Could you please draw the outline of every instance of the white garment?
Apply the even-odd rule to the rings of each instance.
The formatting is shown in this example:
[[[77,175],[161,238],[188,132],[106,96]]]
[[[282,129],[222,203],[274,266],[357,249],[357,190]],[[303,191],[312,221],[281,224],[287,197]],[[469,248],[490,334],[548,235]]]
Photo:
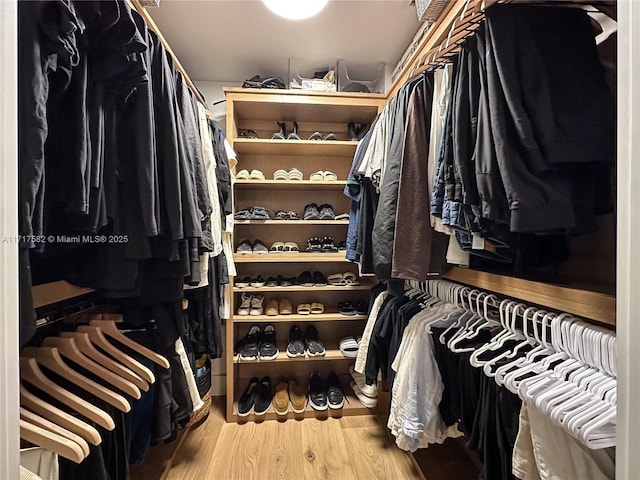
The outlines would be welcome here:
[[[442,443],[449,435],[456,436],[457,429],[448,430],[441,417],[439,406],[444,388],[434,351],[433,339],[428,326],[440,320],[457,309],[453,304],[442,304],[431,308],[427,308],[414,316],[405,329],[400,346],[391,366],[397,374],[393,382],[391,407],[387,426],[395,437],[398,447],[405,450],[414,451],[434,443]]]
[[[470,253],[463,250],[460,246],[454,233],[449,238],[449,242],[446,257],[447,263],[463,267],[468,267],[470,259]]]
[[[32,447],[34,448],[20,449],[20,465],[35,474],[43,480],[59,480],[58,458],[57,454],[39,447]]]
[[[386,137],[388,136],[388,124],[387,120],[388,114],[388,110],[385,106],[373,128],[369,142],[361,163],[358,168],[357,174],[362,175],[370,179],[377,189],[380,184],[380,178],[383,167],[386,163],[387,153],[386,145],[387,145]]]
[[[360,343],[355,365],[354,367],[355,371],[364,375],[364,371],[372,332],[382,305],[388,294],[386,291],[376,297],[371,309]]]
[[[512,472],[514,476],[521,480],[541,480],[536,462],[532,440],[527,405],[523,403],[520,411],[519,420],[519,427],[517,436],[513,451]]]
[[[42,480],[41,477],[32,472],[21,465],[20,468],[20,480]]]
[[[210,217],[211,225],[211,230],[214,246],[214,250],[210,253],[213,257],[218,256],[222,251],[222,225],[218,186],[216,171],[217,163],[213,149],[213,142],[210,128],[206,117],[206,113],[204,107],[198,103],[198,110],[200,133],[202,141],[204,157],[204,163],[212,209]]]
[[[427,185],[430,199],[432,198],[434,181],[436,175],[437,161],[439,154],[441,142],[451,90],[453,65],[448,63],[444,68],[438,69],[434,72],[434,102],[432,103],[431,122],[428,162],[428,178]],[[431,215],[430,217],[432,226],[436,231],[450,235],[454,233],[450,227],[443,225],[441,218]]]
[[[204,404],[200,397],[194,375],[192,370],[181,338],[178,338],[175,343],[175,350],[180,359],[182,368],[183,368],[189,392],[193,405],[193,410],[194,412],[202,408]]]
[[[541,480],[566,480],[570,479],[591,480],[610,480],[615,478],[615,449],[611,448],[596,450],[591,450],[571,436],[568,432],[552,423],[551,419],[531,404],[523,404],[522,408],[528,410],[529,423],[534,454],[539,475]]]
[[[221,319],[227,320],[231,317],[230,299],[231,293],[231,289],[229,284],[221,284],[220,287],[220,294],[221,302],[219,306],[219,314]]]

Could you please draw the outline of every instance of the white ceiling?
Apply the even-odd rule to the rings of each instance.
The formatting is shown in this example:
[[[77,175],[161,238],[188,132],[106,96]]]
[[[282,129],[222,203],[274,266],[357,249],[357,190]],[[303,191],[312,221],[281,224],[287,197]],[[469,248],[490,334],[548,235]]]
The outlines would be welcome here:
[[[343,58],[355,68],[349,68],[349,76],[353,79],[367,80],[370,73],[377,62],[383,62],[393,69],[419,28],[415,7],[407,0],[331,0],[321,13],[311,19],[296,21],[282,19],[271,12],[258,0],[211,0],[207,1],[175,0],[161,0],[160,8],[147,8],[192,80],[237,83],[256,74],[281,76],[287,81],[289,58],[296,58],[300,64],[300,76],[312,76],[313,71],[327,66],[332,59]]]

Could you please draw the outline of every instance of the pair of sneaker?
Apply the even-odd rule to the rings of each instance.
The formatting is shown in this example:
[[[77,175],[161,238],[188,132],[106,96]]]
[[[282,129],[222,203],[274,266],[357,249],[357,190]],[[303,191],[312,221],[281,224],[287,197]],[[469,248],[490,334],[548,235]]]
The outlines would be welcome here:
[[[300,328],[296,325],[291,327],[289,334],[289,341],[286,353],[289,358],[303,357],[306,356],[312,357],[325,355],[326,350],[319,336],[317,329],[312,325],[308,325],[304,334]]]
[[[239,254],[265,254],[270,253],[266,246],[261,240],[257,239],[253,242],[248,239],[242,241],[235,251]]]
[[[242,340],[239,349],[239,358],[243,361],[268,360],[272,360],[276,359],[279,353],[277,346],[275,329],[273,325],[268,323],[262,331],[260,325],[252,325],[250,329]]]
[[[264,295],[251,295],[247,293],[242,293],[241,298],[241,303],[238,309],[237,314],[240,316],[258,316],[263,314],[264,310]]]
[[[261,206],[252,206],[247,208],[246,208],[239,211],[234,214],[234,220],[271,220],[267,209]]]
[[[259,170],[255,169],[250,172],[246,169],[242,169],[235,176],[236,180],[265,180],[264,173]]]
[[[324,411],[328,408],[333,409],[341,409],[344,404],[344,393],[341,381],[335,371],[331,371],[326,380],[322,379],[320,375],[316,372],[312,373],[309,383],[309,402],[312,408],[317,411]]]
[[[269,376],[265,376],[261,380],[256,377],[251,378],[248,385],[238,401],[238,415],[242,417],[248,416],[252,413],[255,415],[262,415],[266,414],[270,407],[272,402],[272,393],[271,380]]]
[[[316,203],[312,203],[305,206],[305,210],[303,216],[304,220],[335,220],[335,214],[333,208],[330,204],[326,204],[318,205]]]
[[[352,378],[351,387],[359,401],[367,408],[375,408],[377,405],[377,396],[378,392],[375,380],[370,380],[365,377],[365,375],[356,372],[353,366],[350,366],[349,371]]]
[[[307,403],[306,388],[298,385],[295,379],[285,380],[283,377],[276,386],[273,398],[273,404],[276,414],[283,416],[287,414],[291,410],[295,413],[299,414],[305,411]]]

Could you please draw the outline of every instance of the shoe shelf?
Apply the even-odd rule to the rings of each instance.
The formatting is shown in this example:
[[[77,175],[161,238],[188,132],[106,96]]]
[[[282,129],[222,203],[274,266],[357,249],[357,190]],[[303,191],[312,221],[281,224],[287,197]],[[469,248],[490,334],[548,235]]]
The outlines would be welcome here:
[[[265,420],[276,420],[310,418],[324,419],[329,417],[338,418],[343,416],[372,415],[376,414],[378,408],[368,408],[363,405],[354,394],[345,392],[345,399],[344,406],[340,409],[329,409],[322,411],[315,411],[308,403],[303,413],[296,413],[291,410],[284,416],[276,414],[272,404],[264,415],[256,415],[252,413],[247,416],[242,417],[237,415],[238,409],[238,404],[234,401],[233,408],[233,414],[237,422],[259,422]],[[343,387],[350,391],[350,386],[343,384]]]
[[[367,315],[343,315],[337,312],[330,312],[332,313],[314,314],[302,315],[298,314],[270,316],[266,315],[250,316],[252,315],[234,315],[233,323],[269,323],[292,322],[304,321],[307,322],[330,321],[342,321],[363,320],[367,320]]]
[[[290,226],[311,225],[348,225],[350,220],[234,220],[234,224],[239,225],[286,225]]]
[[[295,190],[299,189],[303,190],[330,189],[342,190],[346,186],[346,181],[342,180],[330,181],[293,180],[245,180],[241,179],[235,181],[236,188],[267,189],[272,189]]]
[[[386,103],[385,95],[367,94],[283,91],[235,88],[225,88],[227,103],[227,137],[237,155],[238,164],[232,168],[234,176],[240,170],[259,170],[266,176],[265,180],[239,179],[234,182],[235,211],[252,206],[262,206],[270,212],[278,210],[301,212],[304,206],[311,203],[331,205],[336,214],[350,211],[350,199],[342,194],[359,141],[353,141],[353,125],[370,125]],[[272,316],[241,316],[234,313],[227,324],[225,341],[227,385],[227,421],[244,421],[254,419],[254,414],[244,418],[237,415],[237,401],[246,386],[246,375],[269,375],[274,380],[283,373],[304,379],[313,371],[333,369],[342,377],[348,378],[348,368],[353,358],[343,356],[338,348],[336,338],[362,335],[367,315],[342,315],[337,310],[338,303],[347,299],[367,301],[370,296],[371,278],[364,278],[356,285],[306,287],[297,285],[286,287],[232,287],[230,309],[236,313],[242,293],[287,297],[294,305],[293,314]],[[234,347],[252,324],[275,324],[277,329],[287,330],[295,322],[307,325],[315,322],[322,338],[329,338],[325,356],[288,358],[284,347],[273,361],[241,361],[233,355]],[[356,272],[356,266],[347,260],[344,251],[329,253],[300,251],[299,253],[233,254],[239,278],[263,276],[297,277],[299,270],[319,271],[326,276],[339,270]],[[304,250],[308,238],[330,236],[337,245],[344,240],[349,220],[234,220],[233,245],[245,239],[261,239],[267,246],[276,241],[292,241]],[[376,410],[364,407],[350,390],[348,381],[344,381],[343,386],[349,398],[342,409],[316,412],[309,405],[303,414],[288,413],[288,418],[374,414]],[[329,310],[321,314],[299,315],[294,308],[308,296],[319,297]],[[275,170],[295,168],[302,173],[304,180],[272,180]],[[290,134],[292,126],[302,140],[270,139],[281,123],[285,124],[284,130]],[[310,175],[318,171],[331,171],[339,180],[325,181],[310,181]],[[306,140],[317,131],[323,135],[333,133],[338,140]],[[240,130],[253,130],[259,138],[238,137]],[[255,416],[255,420],[280,418],[272,409],[264,416]]]
[[[276,155],[319,156],[341,156],[354,155],[358,142],[354,141],[345,141],[331,140],[327,141],[315,140],[281,140],[240,138],[234,141],[234,150],[240,155],[245,154]]]
[[[252,365],[256,364],[289,362],[312,361],[326,361],[341,360],[354,362],[356,358],[344,356],[339,349],[330,349],[325,347],[325,355],[321,356],[313,356],[295,357],[291,358],[287,356],[286,352],[282,348],[279,352],[277,358],[270,360],[265,360],[261,359],[255,360],[244,360],[240,359],[239,355],[234,356],[234,363],[244,365],[250,364]]]
[[[347,262],[344,252],[334,253],[309,253],[301,252],[297,254],[234,254],[234,261],[237,263],[303,263],[342,262]]]
[[[250,293],[263,293],[286,292],[312,292],[316,293],[346,291],[369,291],[374,284],[367,283],[363,283],[359,285],[334,285],[316,286],[308,287],[296,285],[287,287],[282,287],[278,286],[274,287],[234,287],[233,291],[237,293],[241,293],[245,292]]]

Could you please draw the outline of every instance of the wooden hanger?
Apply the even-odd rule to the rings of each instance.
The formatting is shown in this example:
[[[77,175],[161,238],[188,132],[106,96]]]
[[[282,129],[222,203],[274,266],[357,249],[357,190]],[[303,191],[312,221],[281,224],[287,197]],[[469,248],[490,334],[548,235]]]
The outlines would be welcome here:
[[[110,431],[115,428],[115,423],[109,414],[74,394],[56,384],[44,375],[34,358],[20,356],[20,375],[23,380],[43,391],[52,397],[62,402],[75,411],[106,429]]]
[[[89,455],[90,452],[88,443],[81,437],[46,419],[20,406],[20,418],[32,424],[47,430],[51,432],[66,438],[78,444],[82,450],[85,457]]]
[[[77,331],[88,334],[92,342],[122,364],[126,366],[146,381],[150,383],[155,383],[155,377],[152,371],[116,347],[107,340],[102,330],[98,327],[86,325],[78,325]]]
[[[141,397],[139,389],[132,383],[108,370],[95,362],[81,352],[73,338],[63,337],[46,337],[41,344],[44,346],[57,348],[62,355],[90,371],[100,378],[112,385],[121,391],[138,399]]]
[[[89,321],[89,325],[101,328],[104,333],[119,342],[135,351],[157,364],[167,369],[170,367],[168,360],[163,356],[132,340],[125,335],[118,329],[115,321],[111,320],[99,320],[94,319]]]
[[[22,385],[20,385],[20,402],[22,406],[54,422],[69,431],[78,435],[94,446],[98,445],[103,441],[97,429],[80,419],[50,404],[33,394]]]
[[[132,383],[141,390],[145,391],[149,391],[149,384],[132,370],[117,362],[101,352],[95,347],[87,333],[77,331],[71,332],[60,332],[60,337],[65,338],[73,338],[78,349],[85,355],[93,360],[97,363],[128,381]]]
[[[55,453],[78,464],[82,462],[85,458],[84,452],[78,444],[67,438],[51,432],[40,427],[32,424],[20,418],[19,424],[20,428],[20,438],[21,438],[33,444]]]
[[[63,360],[57,348],[49,348],[46,346],[41,348],[33,347],[27,347],[22,350],[21,355],[28,357],[35,358],[38,363],[73,383],[80,388],[101,399],[107,403],[124,412],[129,412],[131,407],[127,400],[120,395],[90,379],[74,370],[67,364]],[[80,363],[78,363],[86,368],[90,368],[92,366]]]

